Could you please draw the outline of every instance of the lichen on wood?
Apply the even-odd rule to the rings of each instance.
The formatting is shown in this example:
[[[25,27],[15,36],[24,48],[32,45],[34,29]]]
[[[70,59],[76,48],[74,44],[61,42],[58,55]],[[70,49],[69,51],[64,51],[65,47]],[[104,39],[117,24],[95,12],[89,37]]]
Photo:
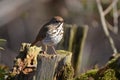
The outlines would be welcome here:
[[[44,53],[42,50],[41,51],[41,47],[34,46],[30,46],[30,44],[28,43],[23,43],[20,49],[20,51],[17,57],[15,58],[14,63],[13,69],[10,74],[10,76],[6,79],[8,80],[62,80],[60,79],[64,80],[68,80],[73,78],[74,72],[71,62],[72,57],[72,53],[67,51],[61,50],[57,50],[57,55]],[[42,51],[43,53],[41,53]],[[34,79],[33,78],[34,76]]]
[[[22,43],[22,45],[20,49],[20,51],[17,57],[15,58],[14,63],[13,70],[11,72],[9,78],[8,76],[8,80],[32,80],[33,75],[34,76],[37,65],[37,57],[40,51],[41,51],[41,47],[32,46],[32,48],[29,43]],[[13,78],[10,78],[11,77]]]

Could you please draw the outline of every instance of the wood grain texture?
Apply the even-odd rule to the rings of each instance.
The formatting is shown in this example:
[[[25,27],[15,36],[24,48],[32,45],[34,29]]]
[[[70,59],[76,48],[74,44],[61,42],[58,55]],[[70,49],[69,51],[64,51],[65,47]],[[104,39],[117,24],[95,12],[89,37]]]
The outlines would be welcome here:
[[[36,75],[36,80],[59,80],[59,79],[62,75],[64,76],[66,75],[63,75],[64,70],[65,70],[65,66],[67,65],[71,66],[72,53],[70,52],[69,52],[62,50],[58,50],[57,53],[59,54],[56,55],[42,54],[39,55],[38,62],[37,70]],[[74,68],[71,68],[72,70],[71,70],[73,74],[73,69]]]

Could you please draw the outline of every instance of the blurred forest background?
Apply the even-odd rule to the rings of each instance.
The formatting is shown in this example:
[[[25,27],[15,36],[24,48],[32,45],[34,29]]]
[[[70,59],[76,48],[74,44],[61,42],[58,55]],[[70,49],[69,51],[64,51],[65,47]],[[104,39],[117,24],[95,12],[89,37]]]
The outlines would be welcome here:
[[[85,28],[86,24],[88,27],[88,31],[86,35],[85,43],[82,52],[81,59],[79,68],[79,72],[83,72],[89,69],[94,67],[97,63],[98,67],[103,65],[107,62],[109,58],[114,52],[109,41],[108,37],[106,37],[105,33],[101,20],[100,14],[98,8],[98,4],[96,1],[100,2],[99,1],[99,0],[0,0],[0,38],[7,40],[2,43],[0,43],[0,47],[1,46],[6,50],[1,50],[0,53],[0,64],[3,64],[7,66],[12,67],[14,58],[17,56],[21,45],[21,43],[25,42],[30,43],[34,40],[39,30],[42,26],[44,24],[55,15],[59,15],[63,17],[65,21],[65,25],[69,25],[73,27],[75,26]],[[100,0],[103,8],[103,10],[106,10],[106,16],[104,16],[106,24],[107,24],[107,28],[115,44],[115,48],[116,48],[118,53],[120,50],[120,22],[120,1],[118,0]],[[85,34],[80,34],[82,35],[74,36],[78,38]],[[68,50],[70,49],[64,47],[62,49]],[[110,9],[106,9],[111,5],[113,6],[111,7],[110,8]],[[72,55],[77,55],[75,54],[74,54],[74,50]],[[108,14],[107,10],[110,10]],[[76,49],[80,49],[80,45],[79,47]],[[60,49],[62,48],[58,47],[56,48]],[[80,41],[77,41],[76,39],[76,43]],[[66,37],[70,37],[70,34],[69,36]]]

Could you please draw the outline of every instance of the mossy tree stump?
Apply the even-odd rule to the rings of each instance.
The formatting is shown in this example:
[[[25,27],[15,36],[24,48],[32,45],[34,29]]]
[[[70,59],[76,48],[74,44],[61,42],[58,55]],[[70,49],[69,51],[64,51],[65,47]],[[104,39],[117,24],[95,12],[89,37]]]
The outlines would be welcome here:
[[[107,62],[105,66],[102,66],[102,68],[98,68],[89,70],[86,72],[82,74],[80,74],[80,75],[75,77],[74,80],[120,80],[120,55],[118,52],[117,55],[110,57],[109,61]]]
[[[31,48],[30,44],[26,43],[23,43],[21,47],[20,52],[16,58],[14,64],[13,69],[10,75],[7,80],[68,80],[73,78],[74,72],[72,65],[71,66],[72,53],[67,51],[61,50],[57,50],[58,55],[51,54],[41,53],[41,47],[33,46]]]
[[[42,54],[39,55],[38,60],[38,64],[36,76],[36,80],[65,80],[72,79],[73,77],[74,72],[72,67],[71,64],[72,53],[67,51],[62,50],[58,50],[57,52],[58,54],[56,55]]]

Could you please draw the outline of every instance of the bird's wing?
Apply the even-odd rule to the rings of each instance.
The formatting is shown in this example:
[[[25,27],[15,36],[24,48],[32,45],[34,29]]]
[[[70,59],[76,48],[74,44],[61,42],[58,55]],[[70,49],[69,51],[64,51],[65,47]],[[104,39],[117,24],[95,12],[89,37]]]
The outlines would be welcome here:
[[[47,28],[48,24],[46,24],[44,25],[43,26],[40,30],[36,38],[36,40],[40,41],[44,39],[46,36],[47,30],[48,32],[48,26]]]

